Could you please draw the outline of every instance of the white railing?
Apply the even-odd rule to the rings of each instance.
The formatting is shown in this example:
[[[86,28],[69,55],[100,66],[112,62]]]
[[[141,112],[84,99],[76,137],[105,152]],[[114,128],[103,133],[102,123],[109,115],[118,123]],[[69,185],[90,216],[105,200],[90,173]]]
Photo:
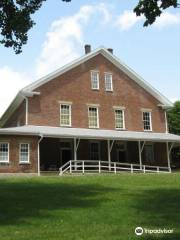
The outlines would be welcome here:
[[[106,172],[115,173],[115,174],[123,171],[127,171],[132,173],[137,172],[148,173],[169,173],[171,172],[171,168],[167,167],[156,166],[144,165],[141,166],[138,164],[122,163],[116,162],[98,161],[90,160],[71,160],[65,164],[59,169],[60,171],[59,175],[63,175],[65,172],[74,173],[80,173],[84,174],[89,172],[100,173]]]

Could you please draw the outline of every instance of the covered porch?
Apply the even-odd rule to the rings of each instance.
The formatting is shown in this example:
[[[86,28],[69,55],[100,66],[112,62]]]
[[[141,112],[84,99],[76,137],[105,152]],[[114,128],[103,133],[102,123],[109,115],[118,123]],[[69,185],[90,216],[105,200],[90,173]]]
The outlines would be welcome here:
[[[158,169],[164,167],[171,173],[171,152],[174,146],[180,145],[180,136],[172,134],[166,133],[140,132],[108,130],[93,129],[71,128],[40,126],[23,126],[21,127],[17,127],[4,129],[0,130],[2,135],[15,136],[30,136],[37,139],[36,148],[31,149],[30,160],[30,165],[36,161],[38,176],[42,172],[57,171],[65,165],[72,164],[68,161],[73,161],[74,167],[80,163],[82,171],[84,164],[90,161],[96,161],[96,164],[100,164],[104,161],[111,171],[115,165],[122,165],[120,164],[128,165],[128,169],[136,165],[138,169],[142,170],[148,166],[154,166]]]
[[[49,172],[63,170],[63,167],[66,167],[68,162],[71,161],[72,168],[71,171],[75,170],[75,164],[82,167],[78,169],[84,172],[87,169],[92,171],[96,168],[98,170],[96,165],[99,164],[100,160],[102,166],[109,166],[109,168],[114,168],[113,163],[117,163],[117,166],[121,166],[125,168],[134,167],[138,169],[143,170],[144,166],[154,166],[158,167],[163,168],[170,172],[171,171],[170,160],[170,153],[172,148],[174,144],[166,142],[141,141],[119,140],[100,139],[68,138],[56,138],[44,137],[40,143],[40,172]],[[84,164],[84,171],[82,166]],[[89,166],[92,165],[92,168]]]

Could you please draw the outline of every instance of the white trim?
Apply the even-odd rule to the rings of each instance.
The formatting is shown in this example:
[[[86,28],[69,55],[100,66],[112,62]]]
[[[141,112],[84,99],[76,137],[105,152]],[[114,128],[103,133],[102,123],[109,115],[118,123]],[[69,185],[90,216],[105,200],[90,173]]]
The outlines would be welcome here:
[[[166,110],[164,110],[165,118],[165,132],[168,133],[169,133],[169,129],[168,124],[167,114]]]
[[[63,104],[66,105],[70,105],[74,104],[70,101],[58,101],[59,103],[63,105]]]
[[[125,108],[120,107],[116,108],[112,107],[114,108],[114,113],[115,127],[116,130],[125,130],[126,129],[125,124]],[[121,110],[122,111],[123,123],[123,127],[121,128],[117,128],[116,125],[116,110]]]
[[[25,118],[25,125],[28,125],[28,110],[29,112],[28,108],[29,110],[28,97],[25,97],[26,113]]]
[[[100,74],[98,70],[92,70],[90,71],[91,75],[90,73],[91,80],[90,78],[91,82],[91,89],[94,90],[99,90],[99,84],[100,86],[99,81],[100,79],[99,74]],[[92,75],[93,73],[97,73],[97,88],[93,88],[92,81]]]
[[[72,125],[72,115],[71,117],[72,113],[72,105],[71,104],[61,103],[60,104],[60,126],[63,127],[71,127]],[[62,105],[67,106],[69,106],[69,124],[61,124],[61,107]]]
[[[99,107],[91,105],[88,105],[88,124],[89,128],[98,129],[99,127]],[[96,108],[97,110],[97,127],[91,126],[90,127],[89,120],[89,108]]]
[[[89,107],[95,107],[99,108],[100,106],[100,104],[87,103],[86,105]]]
[[[121,110],[125,110],[127,108],[123,106],[113,106],[113,109]]]
[[[152,132],[153,131],[152,128],[152,112],[150,111],[142,111],[142,117],[143,127],[143,131],[146,132]],[[149,130],[147,129],[148,130],[144,129],[144,124],[143,113],[149,113],[149,116],[150,120],[149,118],[150,122],[150,129]]]
[[[7,144],[8,146],[8,160],[6,161],[0,161],[0,163],[9,163],[10,150],[10,146],[9,142],[0,142],[0,144]]]
[[[40,176],[40,143],[43,139],[43,135],[40,135],[40,139],[38,141],[38,150],[37,148],[38,152],[38,164],[37,168],[38,172],[38,176]]]
[[[113,74],[111,73],[105,72],[104,75],[105,89],[106,92],[113,92]],[[106,86],[106,76],[109,75],[111,76],[111,89],[107,89]]]
[[[0,127],[1,125],[2,127],[12,114],[22,102],[24,98],[19,94],[24,93],[28,94],[26,93],[32,94],[32,90],[33,91],[42,85],[61,75],[66,72],[76,67],[94,57],[98,55],[99,54],[101,54],[112,63],[122,71],[126,74],[139,85],[143,88],[159,101],[160,103],[166,107],[172,107],[173,105],[169,100],[153,87],[136,73],[130,68],[107,50],[106,48],[102,46],[88,54],[86,54],[82,57],[62,67],[40,79],[31,84],[24,88],[19,92],[3,115],[0,121]]]
[[[152,112],[152,109],[146,108],[141,108],[141,111],[144,112]]]
[[[142,78],[124,63],[118,58],[114,55],[109,52],[106,48],[102,46],[96,49],[90,53],[83,56],[62,67],[40,79],[22,89],[22,91],[30,91],[30,92],[36,89],[40,86],[57,77],[77,66],[84,62],[85,62],[99,54],[101,54],[117,67],[122,71],[125,73],[137,83],[152,95],[158,100],[162,103],[167,106],[172,106],[172,103],[158,91]]]
[[[30,144],[26,142],[22,142],[20,143],[19,144],[19,164],[29,164],[30,162]],[[27,144],[28,146],[28,161],[22,161],[21,158],[21,145],[23,144]]]

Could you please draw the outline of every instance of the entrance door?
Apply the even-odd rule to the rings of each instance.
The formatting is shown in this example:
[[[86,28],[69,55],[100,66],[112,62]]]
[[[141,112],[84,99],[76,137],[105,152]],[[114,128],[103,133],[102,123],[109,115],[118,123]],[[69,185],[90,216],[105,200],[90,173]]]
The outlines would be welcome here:
[[[145,159],[146,163],[149,163],[150,164],[154,162],[154,156],[153,145],[148,144],[150,145],[145,145],[144,148]]]
[[[72,160],[72,156],[71,151],[70,149],[61,149],[61,165],[63,165],[67,162],[71,160]]]
[[[117,161],[122,163],[126,162],[127,158],[126,160],[126,143],[122,142],[120,142],[116,144],[117,154]]]
[[[122,162],[122,163],[126,162],[126,151],[123,151],[118,149],[117,152],[118,157],[117,155],[118,162]]]

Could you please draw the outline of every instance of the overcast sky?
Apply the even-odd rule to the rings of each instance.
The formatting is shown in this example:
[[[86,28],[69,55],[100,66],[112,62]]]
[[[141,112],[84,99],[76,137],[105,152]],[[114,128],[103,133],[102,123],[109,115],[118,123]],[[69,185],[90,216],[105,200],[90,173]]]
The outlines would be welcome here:
[[[84,54],[83,46],[87,43],[91,44],[93,49],[102,46],[114,49],[114,54],[132,68],[147,81],[155,87],[172,101],[180,99],[180,20],[180,9],[169,9],[158,19],[154,25],[147,28],[143,28],[143,17],[136,17],[132,10],[138,1],[133,0],[125,1],[114,0],[94,1],[72,0],[72,3],[65,3],[59,0],[47,0],[39,11],[35,14],[34,19],[37,23],[29,33],[29,39],[28,43],[23,49],[23,53],[19,55],[15,55],[13,51],[2,46],[0,48],[0,115],[3,113],[17,93],[21,88],[74,59]]]

